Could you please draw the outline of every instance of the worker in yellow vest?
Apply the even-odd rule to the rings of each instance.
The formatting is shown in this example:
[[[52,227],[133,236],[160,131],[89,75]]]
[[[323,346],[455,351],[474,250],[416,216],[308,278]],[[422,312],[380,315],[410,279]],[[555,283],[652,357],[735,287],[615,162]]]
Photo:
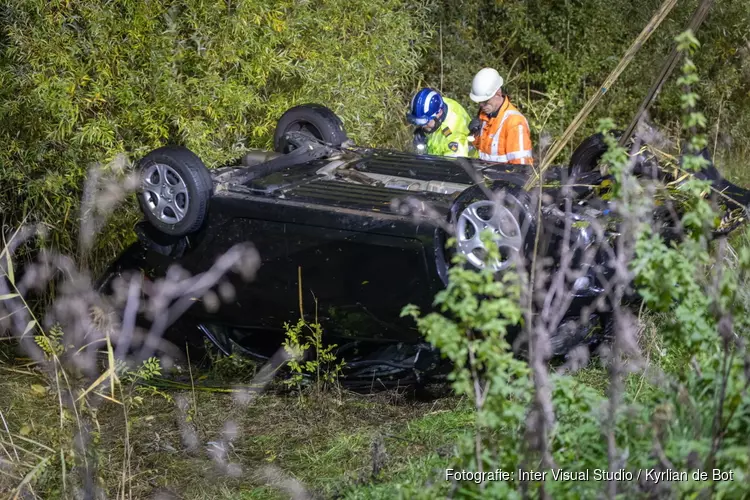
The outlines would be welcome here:
[[[407,120],[418,127],[415,131],[415,145],[418,152],[423,152],[430,155],[447,156],[469,156],[469,130],[468,126],[471,120],[470,116],[467,112],[457,101],[441,96],[439,92],[430,88],[423,88],[413,96],[409,112],[407,114]]]

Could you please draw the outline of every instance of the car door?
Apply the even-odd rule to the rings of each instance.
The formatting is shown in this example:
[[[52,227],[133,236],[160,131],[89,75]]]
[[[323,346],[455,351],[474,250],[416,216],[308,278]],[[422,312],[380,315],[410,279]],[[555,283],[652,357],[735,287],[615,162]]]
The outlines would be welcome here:
[[[231,281],[237,292],[234,301],[222,304],[220,311],[210,319],[252,329],[281,330],[285,322],[297,322],[302,310],[306,319],[313,321],[317,318],[329,332],[353,337],[405,340],[419,336],[410,318],[400,318],[400,311],[410,302],[428,308],[440,285],[425,248],[431,240],[419,235],[412,221],[407,218],[364,210],[343,209],[339,207],[249,196],[219,196],[212,201],[208,232],[212,234],[205,238],[203,244],[182,260],[182,265],[192,272],[204,269],[236,243],[251,242],[259,252],[261,263],[255,279],[247,283],[231,276]],[[204,314],[197,306],[193,313]]]
[[[399,317],[403,307],[412,302],[424,307],[431,302],[433,283],[429,277],[424,245],[419,239],[361,231],[356,231],[298,224],[288,224],[288,258],[301,280],[301,295],[306,316],[310,319],[316,318],[333,333],[355,338],[407,340],[419,337],[412,319]]]

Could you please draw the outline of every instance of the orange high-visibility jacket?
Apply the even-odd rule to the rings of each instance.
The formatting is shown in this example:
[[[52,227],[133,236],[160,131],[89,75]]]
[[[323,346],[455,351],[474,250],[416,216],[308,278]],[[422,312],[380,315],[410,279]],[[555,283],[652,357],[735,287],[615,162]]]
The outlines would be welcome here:
[[[532,148],[529,126],[526,119],[515,106],[511,104],[507,95],[501,108],[492,118],[480,111],[479,118],[482,122],[482,127],[476,147],[478,149],[480,158],[484,160],[504,163],[533,165]]]

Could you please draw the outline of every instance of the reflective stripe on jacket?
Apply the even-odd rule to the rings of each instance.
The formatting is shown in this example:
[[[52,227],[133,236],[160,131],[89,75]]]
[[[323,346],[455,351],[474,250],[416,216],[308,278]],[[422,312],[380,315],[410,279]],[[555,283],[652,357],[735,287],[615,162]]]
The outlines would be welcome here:
[[[457,101],[443,97],[443,99],[447,106],[447,114],[445,118],[438,128],[433,132],[428,134],[427,149],[427,154],[442,156],[459,156],[464,157],[469,156],[469,141],[468,143],[470,116],[467,111]]]
[[[496,115],[491,117],[481,112],[478,118],[483,122],[477,145],[479,156],[482,160],[515,164],[533,164],[532,149],[529,127],[526,119],[518,109],[510,103],[510,99],[506,96],[504,104]]]

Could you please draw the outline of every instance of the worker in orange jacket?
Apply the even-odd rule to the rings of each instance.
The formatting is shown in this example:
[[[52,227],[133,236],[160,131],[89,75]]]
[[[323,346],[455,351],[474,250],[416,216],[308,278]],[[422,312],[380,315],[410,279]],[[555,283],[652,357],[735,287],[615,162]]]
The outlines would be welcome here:
[[[529,126],[525,117],[510,101],[508,96],[502,92],[503,79],[494,68],[483,68],[474,76],[470,97],[475,102],[480,103],[480,111],[477,118],[472,122],[473,144],[478,151],[481,159],[489,161],[516,164],[533,165],[533,160]]]

